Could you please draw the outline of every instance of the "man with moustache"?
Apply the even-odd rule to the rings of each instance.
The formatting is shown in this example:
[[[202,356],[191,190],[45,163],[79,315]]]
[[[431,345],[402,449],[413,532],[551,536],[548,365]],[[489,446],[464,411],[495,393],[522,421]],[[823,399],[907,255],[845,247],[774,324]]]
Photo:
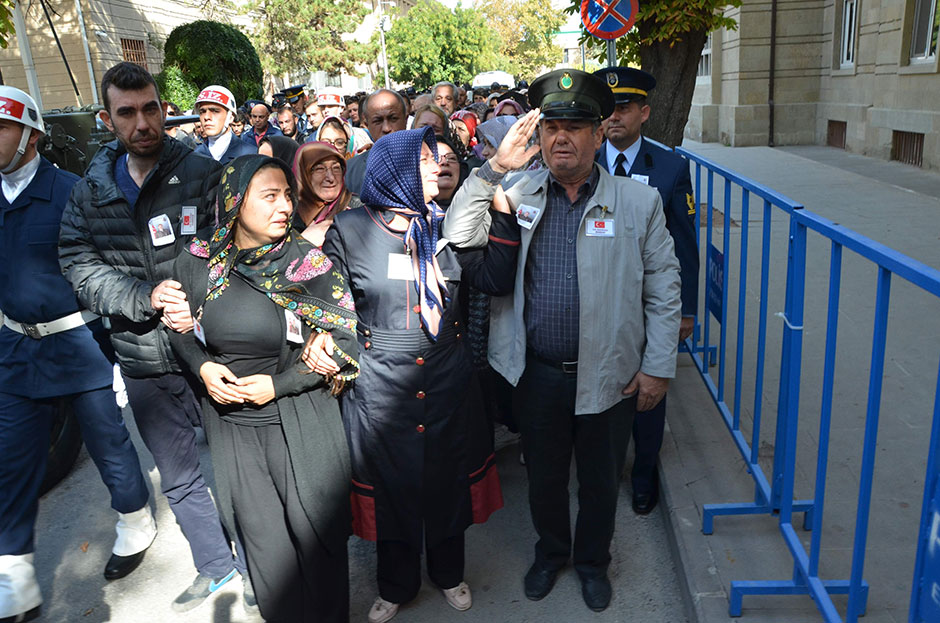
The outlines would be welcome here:
[[[614,110],[604,123],[606,140],[597,154],[596,161],[612,175],[631,178],[658,190],[662,198],[667,228],[672,236],[680,266],[681,282],[682,315],[678,340],[683,341],[693,333],[698,293],[699,255],[695,232],[695,209],[689,165],[684,158],[643,138],[640,132],[651,111],[646,98],[657,83],[651,74],[635,68],[616,67],[600,70],[594,73],[606,81],[613,93],[616,104]],[[666,403],[665,397],[651,411],[637,412],[632,431],[635,453],[631,477],[633,491],[632,508],[637,514],[647,515],[655,508],[659,497],[659,484],[657,461],[664,434]]]
[[[388,89],[379,89],[360,102],[360,117],[366,127],[373,142],[390,133],[406,129],[408,108],[407,101],[402,95],[395,91]],[[358,196],[362,187],[369,151],[365,151],[348,160],[345,178],[346,186],[354,195]]]
[[[501,182],[508,186],[502,199],[516,212],[522,233],[513,295],[491,298],[488,360],[515,388],[513,398],[526,455],[530,509],[537,536],[534,561],[523,579],[526,598],[539,601],[551,591],[559,572],[572,557],[586,606],[597,612],[608,608],[612,593],[608,572],[619,488],[634,412],[648,410],[661,400],[675,371],[680,313],[679,266],[665,222],[659,192],[630,179],[611,176],[593,161],[604,137],[600,122],[614,111],[613,95],[603,79],[570,68],[541,75],[527,91],[533,110],[512,127],[491,159],[473,172],[455,196],[445,218],[442,236],[458,246],[481,247],[489,236],[490,208]],[[537,125],[546,169],[505,178],[508,172],[525,166],[540,148],[526,146]],[[568,484],[572,454],[577,464],[579,511],[572,541]]]
[[[129,401],[139,431],[160,472],[162,490],[188,543],[199,575],[171,606],[181,613],[197,606],[235,576],[236,567],[245,581],[246,604],[252,607],[254,600],[243,564],[234,557],[200,468],[194,427],[200,423],[200,413],[194,392],[175,359],[168,340],[168,330],[192,330],[189,306],[179,283],[171,279],[174,261],[196,232],[211,225],[213,216],[204,202],[222,167],[163,134],[164,121],[157,85],[152,75],[135,63],[121,62],[103,75],[101,90],[105,107],[99,116],[118,139],[98,149],[83,178],[74,187],[63,215],[59,239],[59,264],[79,300],[89,311],[110,319],[110,339],[121,367]],[[157,235],[162,225],[170,235]]]
[[[235,118],[237,109],[234,96],[227,88],[217,85],[211,85],[202,90],[196,100],[194,107],[199,117],[206,140],[195,148],[195,152],[212,158],[223,165],[240,156],[257,153],[257,149],[240,140],[230,127]]]
[[[261,140],[267,136],[279,136],[283,134],[279,129],[270,123],[269,118],[271,110],[266,103],[252,99],[249,111],[249,119],[251,127],[242,133],[240,139],[256,148],[260,145]]]

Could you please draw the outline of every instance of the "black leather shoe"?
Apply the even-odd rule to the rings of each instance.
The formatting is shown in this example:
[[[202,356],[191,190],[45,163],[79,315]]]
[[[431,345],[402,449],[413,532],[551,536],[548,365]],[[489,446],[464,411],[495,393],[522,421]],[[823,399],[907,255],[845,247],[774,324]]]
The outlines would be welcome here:
[[[23,623],[37,619],[41,612],[41,607],[38,606],[26,612],[8,617],[0,618],[0,623]]]
[[[535,601],[540,600],[550,593],[555,582],[558,573],[558,569],[554,569],[537,562],[531,566],[526,575],[524,581],[525,594],[528,599]]]
[[[612,588],[606,574],[598,577],[582,577],[582,595],[586,605],[593,611],[598,612],[605,610],[608,606],[612,595]]]
[[[129,556],[121,556],[112,554],[104,570],[104,577],[108,580],[114,580],[122,578],[128,575],[138,567],[143,560],[146,550],[145,550]]]
[[[638,493],[634,492],[632,499],[632,507],[635,513],[639,515],[646,515],[652,512],[658,503],[658,490],[653,490],[655,491],[644,493]]]

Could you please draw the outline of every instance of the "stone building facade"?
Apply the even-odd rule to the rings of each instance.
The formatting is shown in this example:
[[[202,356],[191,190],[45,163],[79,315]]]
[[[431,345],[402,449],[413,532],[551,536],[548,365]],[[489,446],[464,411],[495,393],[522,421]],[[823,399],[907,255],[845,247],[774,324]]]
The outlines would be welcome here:
[[[711,37],[702,59],[686,135],[696,140],[739,146],[750,145],[830,144],[853,152],[940,170],[940,76],[938,72],[938,31],[940,27],[939,0],[746,0],[739,7],[726,12],[738,22],[737,31],[716,31]],[[776,38],[771,41],[771,20],[776,9]],[[774,72],[770,72],[772,47],[775,55]]]

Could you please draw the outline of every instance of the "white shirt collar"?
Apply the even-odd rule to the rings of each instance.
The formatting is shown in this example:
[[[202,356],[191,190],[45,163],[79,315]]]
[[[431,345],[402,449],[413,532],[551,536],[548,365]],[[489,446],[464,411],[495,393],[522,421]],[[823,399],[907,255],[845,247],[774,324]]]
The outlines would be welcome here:
[[[15,171],[2,174],[2,192],[7,201],[12,204],[15,200],[30,183],[34,178],[40,163],[40,157],[37,153],[31,160]]]
[[[642,135],[631,145],[621,152],[615,148],[609,140],[606,141],[606,159],[609,173],[613,175],[616,167],[615,163],[618,155],[622,152],[626,158],[625,169],[628,174],[638,154],[642,141]]]
[[[228,127],[226,130],[214,137],[208,137],[208,148],[212,156],[216,161],[220,160],[227,150],[231,142],[232,132]]]

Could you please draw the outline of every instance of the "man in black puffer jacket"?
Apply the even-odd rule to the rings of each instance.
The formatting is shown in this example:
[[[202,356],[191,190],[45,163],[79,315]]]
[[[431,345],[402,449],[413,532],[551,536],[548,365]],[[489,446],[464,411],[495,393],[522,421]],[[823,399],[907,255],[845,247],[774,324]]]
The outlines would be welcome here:
[[[102,147],[92,160],[83,179],[76,184],[63,214],[59,245],[61,267],[84,307],[110,320],[112,341],[125,381],[129,401],[141,435],[160,472],[163,491],[190,546],[199,576],[173,603],[174,609],[185,612],[201,603],[244,567],[233,555],[200,469],[194,426],[199,424],[200,412],[193,390],[174,359],[167,336],[168,330],[191,331],[192,323],[180,284],[170,279],[174,260],[198,230],[212,223],[213,217],[205,199],[219,178],[220,165],[164,134],[161,102],[154,78],[138,65],[124,62],[112,67],[103,77],[101,89],[105,107],[100,117],[119,140]]]

